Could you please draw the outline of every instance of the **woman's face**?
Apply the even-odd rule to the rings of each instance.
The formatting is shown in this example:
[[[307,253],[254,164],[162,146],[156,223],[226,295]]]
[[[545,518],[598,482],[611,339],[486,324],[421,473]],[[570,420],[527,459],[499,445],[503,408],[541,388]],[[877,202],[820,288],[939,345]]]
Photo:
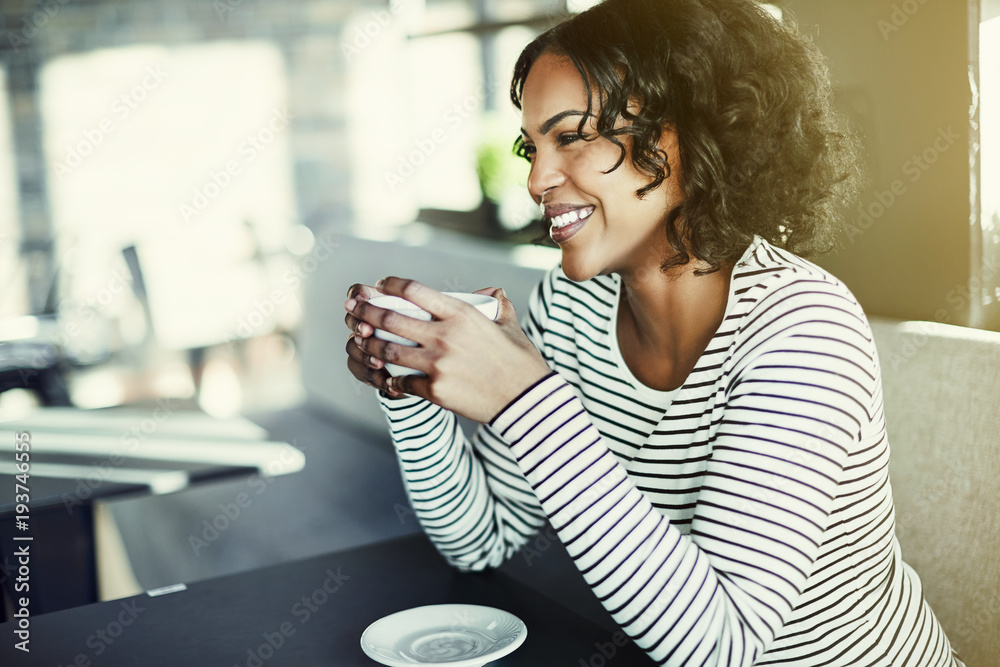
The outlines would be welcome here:
[[[562,269],[571,280],[578,281],[613,272],[626,276],[655,267],[655,275],[666,254],[665,218],[668,211],[679,201],[676,134],[664,130],[659,146],[670,156],[671,176],[640,200],[635,193],[652,179],[636,170],[628,156],[616,170],[604,174],[620,157],[620,149],[605,137],[585,142],[577,130],[587,108],[587,92],[580,75],[569,59],[544,52],[534,63],[525,81],[522,96],[522,133],[531,167],[528,183],[529,192],[551,222],[550,236],[562,249]],[[596,117],[590,117],[584,127],[584,136],[596,137]]]

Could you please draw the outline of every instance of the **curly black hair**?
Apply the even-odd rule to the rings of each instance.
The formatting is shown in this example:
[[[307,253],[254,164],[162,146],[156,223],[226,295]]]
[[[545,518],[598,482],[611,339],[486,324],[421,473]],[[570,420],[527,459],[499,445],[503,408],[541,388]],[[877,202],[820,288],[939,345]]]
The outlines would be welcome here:
[[[515,66],[510,94],[514,105],[520,110],[524,84],[534,61],[545,51],[570,58],[586,85],[589,100],[596,90],[598,135],[615,143],[622,152],[614,170],[629,156],[635,168],[653,180],[635,193],[642,198],[670,176],[667,158],[657,145],[664,127],[677,133],[683,201],[667,214],[667,239],[675,254],[663,260],[663,271],[689,263],[692,255],[709,267],[698,273],[710,273],[739,258],[756,235],[799,255],[808,256],[831,249],[843,208],[855,198],[862,180],[858,139],[841,127],[832,105],[832,89],[826,61],[815,46],[792,27],[776,20],[754,0],[607,0],[541,34],[523,50]],[[595,110],[589,107],[580,124],[580,133]],[[514,150],[524,156],[523,145],[519,139]],[[628,109],[630,101],[639,106],[635,114]]]

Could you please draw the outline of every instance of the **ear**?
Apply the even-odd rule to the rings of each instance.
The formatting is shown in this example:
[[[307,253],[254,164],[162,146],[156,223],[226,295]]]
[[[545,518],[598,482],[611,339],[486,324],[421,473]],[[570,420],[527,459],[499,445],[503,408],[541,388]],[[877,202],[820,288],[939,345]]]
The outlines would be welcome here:
[[[679,144],[676,129],[673,124],[667,124],[662,129],[657,145],[659,149],[666,156],[669,170],[668,180],[678,180],[680,165]]]
[[[658,143],[659,147],[670,155],[676,154],[678,149],[677,147],[678,141],[676,128],[671,122],[663,126]]]

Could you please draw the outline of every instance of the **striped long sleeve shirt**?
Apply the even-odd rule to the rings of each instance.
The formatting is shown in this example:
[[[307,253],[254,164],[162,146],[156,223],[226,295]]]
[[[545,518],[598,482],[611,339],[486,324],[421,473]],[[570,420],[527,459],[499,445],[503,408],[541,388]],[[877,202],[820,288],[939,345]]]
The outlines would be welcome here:
[[[757,238],[734,268],[723,322],[683,386],[671,392],[655,391],[641,384],[623,363],[615,331],[621,284],[616,274],[574,284],[556,267],[535,291],[522,326],[554,372],[528,389],[467,440],[453,414],[416,397],[382,401],[410,499],[426,533],[452,565],[469,571],[497,566],[519,549],[548,519],[592,590],[623,630],[657,663],[667,665],[742,665],[924,667],[960,665],[923,595],[917,574],[902,561],[895,535],[878,359],[865,315],[847,287],[818,267]]]

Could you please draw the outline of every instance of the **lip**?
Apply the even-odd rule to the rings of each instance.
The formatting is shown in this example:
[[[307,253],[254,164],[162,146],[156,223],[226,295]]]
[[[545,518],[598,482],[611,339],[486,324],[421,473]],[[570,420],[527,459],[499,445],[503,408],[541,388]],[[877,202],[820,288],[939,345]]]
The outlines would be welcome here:
[[[541,205],[542,213],[545,217],[550,219],[562,215],[571,211],[583,209],[588,207],[588,205],[584,204],[554,203]]]
[[[566,242],[584,227],[595,210],[594,205],[554,204],[543,206],[543,211],[550,224],[549,233],[550,237],[555,243],[560,244]],[[554,218],[568,214],[573,212],[579,212],[580,218],[568,224],[558,227],[552,224]]]

